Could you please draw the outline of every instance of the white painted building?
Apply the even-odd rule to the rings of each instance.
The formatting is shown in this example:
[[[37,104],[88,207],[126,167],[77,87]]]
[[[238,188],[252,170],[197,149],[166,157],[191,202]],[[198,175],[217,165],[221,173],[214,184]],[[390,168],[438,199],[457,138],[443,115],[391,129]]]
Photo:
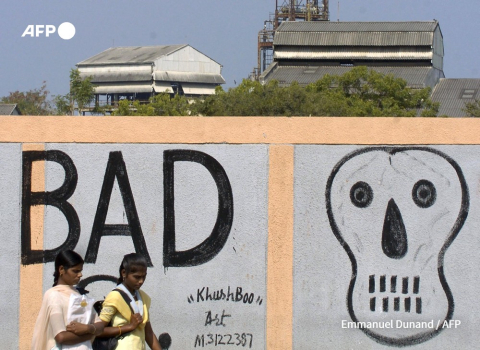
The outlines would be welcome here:
[[[110,48],[77,64],[81,77],[92,76],[92,82],[96,87],[96,102],[101,96],[106,97],[106,102],[112,104],[123,98],[147,101],[149,97],[159,93],[166,92],[172,94],[179,94],[193,97],[214,94],[216,87],[226,82],[221,74],[222,65],[189,45],[148,46],[120,47]]]

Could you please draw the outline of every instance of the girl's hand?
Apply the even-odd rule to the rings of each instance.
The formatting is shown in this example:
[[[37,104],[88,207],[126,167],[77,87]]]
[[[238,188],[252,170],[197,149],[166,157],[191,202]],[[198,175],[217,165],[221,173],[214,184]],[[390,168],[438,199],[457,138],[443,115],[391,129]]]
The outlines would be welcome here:
[[[91,332],[90,325],[81,323],[74,321],[67,325],[66,330],[80,336],[80,335],[91,334]]]
[[[143,317],[138,313],[134,314],[133,314],[131,318],[130,323],[133,328],[134,329],[138,327],[142,322],[143,324]]]

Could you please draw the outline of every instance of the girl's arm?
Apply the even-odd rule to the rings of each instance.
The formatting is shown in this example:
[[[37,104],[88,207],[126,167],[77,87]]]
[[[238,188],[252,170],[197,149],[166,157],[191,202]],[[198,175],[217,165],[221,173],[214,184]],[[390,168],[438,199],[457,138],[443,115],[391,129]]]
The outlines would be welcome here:
[[[52,313],[49,321],[55,336],[55,341],[60,344],[71,345],[77,344],[85,341],[93,339],[95,331],[95,327],[98,325],[100,331],[103,329],[103,324],[86,325],[77,322],[74,327],[78,330],[77,334],[71,331],[67,330],[68,326],[66,328],[63,317],[63,314],[59,313]]]
[[[71,322],[71,323],[67,325],[66,330],[71,332],[77,335],[84,335],[86,334],[95,335],[95,336],[100,334],[103,333],[104,327],[104,323],[101,321],[97,322],[93,324],[85,324],[74,321]]]
[[[69,331],[62,331],[55,336],[55,341],[60,344],[70,345],[74,345],[85,341],[92,340],[93,336],[92,334],[77,335]]]
[[[145,339],[147,343],[152,350],[162,350],[162,349],[154,332],[153,331],[152,327],[150,322],[147,322],[145,328]]]
[[[131,318],[130,323],[125,325],[114,327],[108,326],[110,322],[104,321],[102,321],[103,325],[104,326],[103,331],[99,336],[100,337],[113,337],[130,332],[137,328],[139,324],[143,323],[143,317],[139,314],[133,314]]]

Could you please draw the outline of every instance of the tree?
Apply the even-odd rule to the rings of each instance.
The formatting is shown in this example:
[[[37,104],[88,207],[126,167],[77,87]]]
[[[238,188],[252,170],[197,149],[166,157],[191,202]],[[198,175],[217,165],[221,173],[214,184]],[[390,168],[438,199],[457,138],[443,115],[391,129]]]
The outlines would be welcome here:
[[[91,83],[92,77],[86,77],[82,79],[80,76],[80,73],[78,69],[71,69],[70,74],[70,96],[73,101],[77,104],[79,111],[90,104],[94,100],[95,94],[95,86]]]
[[[423,116],[436,116],[440,104],[430,101],[430,89],[410,89],[405,80],[390,75],[386,75],[359,65],[342,75],[326,75],[316,82],[303,88],[296,82],[286,87],[280,87],[277,81],[270,81],[264,85],[254,81],[244,80],[239,86],[228,91],[217,90],[216,94],[197,101],[195,107],[198,114],[207,116],[212,115],[219,116],[223,115],[248,116],[260,115],[267,116],[383,116],[415,116],[419,113]]]
[[[476,100],[473,102],[469,102],[465,104],[465,108],[461,110],[463,111],[470,117],[480,117],[480,100]]]
[[[178,94],[172,97],[167,93],[165,92],[151,97],[148,104],[143,104],[138,101],[131,101],[124,99],[119,101],[118,109],[113,113],[114,115],[129,116],[181,116],[190,115],[191,111],[190,103],[186,97]]]
[[[11,104],[17,104],[17,107],[23,115],[48,115],[53,113],[48,97],[49,92],[46,86],[46,82],[44,81],[41,87],[37,89],[30,90],[25,92],[18,91],[10,92],[9,95],[1,98],[1,102]]]
[[[321,110],[314,110],[312,115],[322,115],[316,113],[324,111],[323,115],[365,116],[392,116],[405,117],[416,116],[421,109],[421,116],[436,116],[440,104],[430,101],[431,88],[415,89],[407,88],[407,82],[403,79],[394,77],[391,73],[386,75],[370,69],[364,66],[354,68],[340,76],[331,76],[327,75],[315,83],[306,88],[310,91],[315,91],[329,99],[330,103],[323,108],[317,105]]]
[[[72,107],[68,94],[66,95],[58,95],[54,96],[54,100],[53,101],[55,105],[56,109],[56,115],[72,115]]]
[[[430,98],[430,88],[418,89],[410,89],[405,80],[389,75],[382,74],[363,66],[354,68],[342,75],[326,75],[314,83],[304,87],[295,82],[286,87],[280,87],[278,81],[270,81],[265,84],[245,79],[236,87],[225,91],[220,87],[216,87],[215,94],[201,98],[194,99],[192,104],[185,96],[176,95],[172,98],[166,93],[157,95],[150,99],[150,103],[141,105],[138,101],[133,102],[125,101],[114,114],[119,115],[191,115],[214,116],[383,116],[412,117],[418,115],[432,117],[438,115],[439,103],[432,102]]]
[[[95,95],[95,86],[91,83],[92,77],[81,78],[80,73],[78,69],[70,69],[70,92],[65,95],[58,95],[54,97],[54,101],[58,115],[74,115],[75,104],[79,112],[87,106],[89,106],[94,99]]]

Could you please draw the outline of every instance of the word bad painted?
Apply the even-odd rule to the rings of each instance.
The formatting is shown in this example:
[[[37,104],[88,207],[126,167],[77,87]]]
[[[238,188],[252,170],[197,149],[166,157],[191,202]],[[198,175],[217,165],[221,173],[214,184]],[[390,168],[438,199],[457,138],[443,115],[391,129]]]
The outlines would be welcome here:
[[[197,150],[165,150],[163,156],[164,216],[163,267],[186,267],[200,265],[214,258],[223,248],[228,238],[233,223],[233,200],[232,189],[227,175],[220,163],[211,156]],[[79,240],[81,228],[81,224],[75,208],[69,201],[77,186],[78,174],[73,160],[64,152],[56,150],[46,151],[24,151],[22,165],[22,200],[21,223],[21,258],[24,265],[52,262],[60,251],[75,248]],[[153,266],[145,240],[128,175],[127,166],[120,151],[109,152],[104,176],[85,258],[85,263],[95,263],[102,237],[107,236],[131,236],[136,252],[143,255],[147,260],[149,266]],[[178,161],[198,163],[208,170],[216,185],[218,194],[218,208],[216,221],[209,236],[202,242],[192,248],[180,251],[176,249],[174,183],[174,166]],[[55,249],[32,249],[31,210],[33,206],[51,206],[57,208],[64,216],[69,226],[65,241]],[[62,185],[55,190],[38,192],[32,190],[32,166],[34,162],[53,162],[59,164],[64,170],[65,176]],[[106,220],[115,181],[117,182],[123,202],[127,223],[107,224]],[[246,298],[246,302],[252,303],[254,295],[243,294],[240,287],[234,294],[235,300]],[[90,282],[115,279],[108,276],[93,276]]]
[[[24,31],[21,37],[27,37],[25,36],[36,37],[49,37],[57,31],[57,28],[53,25],[28,25]],[[74,25],[68,22],[63,22],[65,23],[60,24],[58,28],[58,34],[62,39],[67,40],[71,39],[75,34],[76,31]]]

